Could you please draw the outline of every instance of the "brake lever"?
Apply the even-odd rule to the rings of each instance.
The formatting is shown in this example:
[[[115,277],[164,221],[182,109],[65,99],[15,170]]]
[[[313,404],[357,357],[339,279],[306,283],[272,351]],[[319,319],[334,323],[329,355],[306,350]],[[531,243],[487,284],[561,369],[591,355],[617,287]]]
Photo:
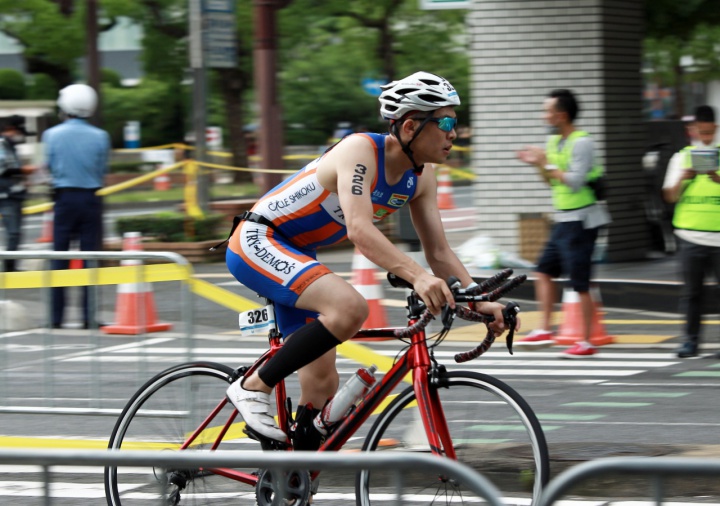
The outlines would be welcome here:
[[[455,318],[456,314],[454,310],[450,308],[447,304],[443,306],[441,317],[443,328],[445,331],[449,331]]]
[[[517,324],[517,315],[520,310],[519,305],[514,302],[509,302],[503,310],[503,315],[504,321],[509,330],[506,338],[506,342],[509,353],[513,356],[513,350],[512,350],[514,335]]]

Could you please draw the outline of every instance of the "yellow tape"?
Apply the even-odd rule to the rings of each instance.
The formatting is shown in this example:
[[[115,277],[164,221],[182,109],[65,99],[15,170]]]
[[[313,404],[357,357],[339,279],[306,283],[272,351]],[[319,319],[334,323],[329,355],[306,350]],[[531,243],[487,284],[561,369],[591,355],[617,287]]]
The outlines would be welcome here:
[[[4,436],[0,438],[0,447],[7,448],[41,448],[89,450],[106,450],[108,445],[107,440],[75,439],[68,438],[66,439],[54,438],[24,437]]]
[[[380,372],[387,373],[392,367],[395,360],[377,353],[366,346],[362,345],[355,341],[346,341],[337,347],[338,353],[357,362],[366,366],[375,364]],[[411,372],[405,376],[404,381],[412,384]]]
[[[135,148],[125,148],[113,149],[112,152],[123,153],[140,152],[144,151],[153,150],[157,150],[173,148],[185,146],[183,144],[173,143],[158,146]]]
[[[191,285],[191,289],[194,293],[220,305],[228,308],[240,313],[252,309],[260,307],[260,304],[257,303],[203,280],[195,278],[190,280]]]
[[[184,198],[186,206],[186,211],[188,215],[194,218],[201,218],[205,215],[199,205],[197,193],[197,183],[198,165],[196,161],[192,160],[188,160],[185,165],[186,182],[184,190]]]
[[[296,170],[274,169],[259,169],[241,168],[219,164],[217,164],[206,162],[195,162],[200,166],[206,167],[223,169],[241,171],[257,172],[272,173],[284,173],[291,174],[297,172]]]
[[[476,178],[476,174],[469,172],[465,170],[455,168],[451,168],[450,170],[451,174],[464,179],[473,180]]]
[[[103,188],[97,191],[96,195],[103,196],[118,192],[153,179],[158,176],[165,174],[184,166],[187,162],[183,161],[148,173],[115,185]]]
[[[189,281],[192,275],[192,269],[189,265],[185,266],[172,263],[158,264],[81,269],[74,269],[50,271],[35,271],[4,273],[0,273],[0,288],[7,289],[42,288],[46,287],[75,286],[110,285],[129,283],[173,281]]]
[[[54,208],[54,202],[47,202],[49,203],[44,203],[31,206],[24,207],[22,210],[23,214],[32,214],[50,211]]]

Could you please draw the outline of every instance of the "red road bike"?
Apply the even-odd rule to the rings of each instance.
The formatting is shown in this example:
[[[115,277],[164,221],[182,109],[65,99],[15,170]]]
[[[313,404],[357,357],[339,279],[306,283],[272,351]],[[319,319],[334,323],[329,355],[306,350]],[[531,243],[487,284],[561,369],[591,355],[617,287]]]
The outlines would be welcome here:
[[[525,275],[511,278],[512,270],[507,268],[472,291],[459,288],[461,283],[450,281],[457,305],[456,310],[444,309],[441,329],[435,336],[426,336],[426,327],[434,318],[413,290],[407,297],[408,327],[398,328],[364,329],[356,336],[368,340],[393,338],[402,345],[387,371],[343,421],[330,432],[318,451],[360,450],[365,451],[422,450],[468,464],[494,482],[502,492],[536,503],[549,475],[548,447],[539,421],[527,402],[512,388],[492,376],[439,363],[449,354],[436,348],[444,342],[456,318],[488,324],[493,319],[459,304],[472,301],[495,301],[525,280]],[[229,383],[257,369],[282,346],[282,338],[275,328],[269,335],[270,348],[253,365],[234,369],[223,364],[201,361],[184,363],[161,372],[142,386],[126,405],[113,430],[108,449],[215,450],[261,449],[258,442],[248,438],[234,408],[224,395]],[[110,466],[105,471],[106,496],[109,506],[146,505],[149,498],[170,505],[241,504],[243,499],[264,506],[285,504],[306,505],[320,480],[317,472],[301,470],[281,474],[261,469],[141,469],[128,471]],[[409,504],[437,504],[464,503],[469,497],[462,483],[419,470],[403,477],[403,494]],[[395,489],[387,474],[360,469],[354,477],[356,504],[366,506],[383,502]],[[290,397],[284,381],[274,389],[278,425],[287,433],[294,421]],[[463,362],[485,354],[496,338],[489,330],[480,345],[465,353],[454,354],[455,362]],[[509,329],[506,339],[510,354],[519,306],[510,301],[503,312]],[[292,451],[291,441],[284,443],[262,442],[264,450]],[[409,284],[391,274],[387,276],[393,286],[413,289]],[[334,488],[333,480],[324,480],[320,491]],[[411,376],[411,385],[403,389],[401,383]],[[375,420],[368,430],[366,422],[371,416]]]

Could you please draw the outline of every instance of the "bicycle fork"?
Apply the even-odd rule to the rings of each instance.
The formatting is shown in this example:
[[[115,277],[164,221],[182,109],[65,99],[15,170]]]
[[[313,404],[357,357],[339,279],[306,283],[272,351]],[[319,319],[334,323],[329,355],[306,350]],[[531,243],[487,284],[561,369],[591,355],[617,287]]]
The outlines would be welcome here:
[[[418,409],[420,414],[428,441],[430,449],[433,454],[456,460],[456,455],[444,410],[437,390],[441,387],[441,376],[444,371],[444,367],[440,366],[426,351],[425,356],[428,360],[415,365],[413,369],[413,387],[418,405]]]

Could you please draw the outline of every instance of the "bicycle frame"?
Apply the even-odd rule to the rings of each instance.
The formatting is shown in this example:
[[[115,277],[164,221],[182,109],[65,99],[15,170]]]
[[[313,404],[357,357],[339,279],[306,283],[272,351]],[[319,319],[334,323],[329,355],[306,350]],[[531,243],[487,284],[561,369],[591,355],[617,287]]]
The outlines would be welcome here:
[[[432,453],[456,460],[456,456],[444,412],[436,391],[430,388],[432,380],[430,374],[434,367],[426,340],[426,335],[424,330],[412,336],[410,346],[388,372],[379,379],[356,407],[334,430],[317,451],[338,451],[355,432],[375,411],[408,373],[412,372],[412,381],[425,431],[428,437],[428,442]],[[290,414],[288,409],[285,384],[282,380],[275,388],[275,396],[278,409],[278,425],[286,431],[290,428]],[[203,470],[253,486],[258,482],[258,475],[225,468]],[[189,448],[229,401],[225,397],[185,442],[180,449]],[[279,335],[273,332],[270,338],[270,347],[244,374],[250,375],[279,350],[283,343]],[[370,340],[390,337],[396,339],[395,328],[382,328],[380,329],[361,329],[355,337]],[[237,411],[234,409],[210,449],[215,451],[237,416]],[[409,325],[416,323],[419,318],[414,316],[408,316]]]

